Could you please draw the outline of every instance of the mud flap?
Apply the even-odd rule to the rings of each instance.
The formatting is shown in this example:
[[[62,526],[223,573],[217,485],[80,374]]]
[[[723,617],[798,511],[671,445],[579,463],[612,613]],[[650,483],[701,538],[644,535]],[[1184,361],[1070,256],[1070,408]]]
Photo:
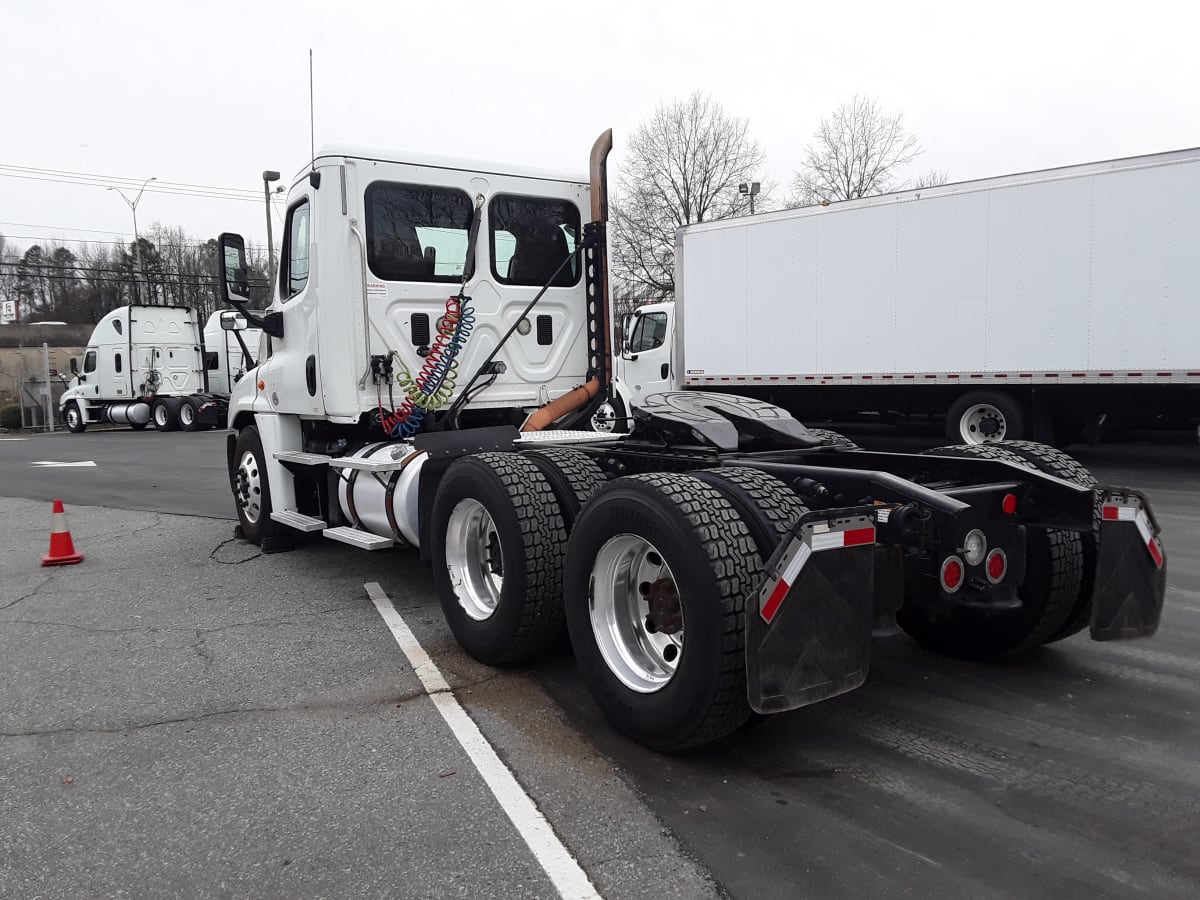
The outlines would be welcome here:
[[[749,704],[758,713],[775,713],[797,708],[852,690],[864,683],[869,667],[874,605],[875,518],[871,507],[832,511],[818,511],[804,515],[768,564],[766,581],[749,603],[746,613],[746,667]]]
[[[1098,544],[1097,565],[1090,631],[1091,637],[1097,641],[1120,640],[1153,635],[1158,627],[1164,602],[1166,579],[1166,560],[1159,529],[1144,494],[1124,488],[1104,487],[1100,489],[1102,512]]]

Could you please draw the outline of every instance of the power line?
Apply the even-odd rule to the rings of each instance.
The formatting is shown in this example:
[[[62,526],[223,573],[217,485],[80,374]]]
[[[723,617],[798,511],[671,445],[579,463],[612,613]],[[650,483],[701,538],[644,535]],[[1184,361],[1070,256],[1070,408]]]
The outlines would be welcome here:
[[[244,196],[206,191],[163,189],[151,189],[147,188],[147,192],[170,195],[210,199],[260,203],[261,197]],[[103,181],[74,179],[54,177],[46,177],[16,172],[0,171],[0,177],[28,180],[50,183],[79,185],[83,186],[112,187],[116,186]]]
[[[8,169],[24,171],[44,175],[69,176],[124,183],[121,186],[140,187],[144,179],[119,176],[100,175],[96,173],[78,172],[0,163],[0,169]],[[165,181],[155,181],[156,185],[171,187],[188,188],[225,193],[239,193],[251,195],[257,200],[257,190],[246,188],[226,188],[218,186],[203,185]],[[153,191],[157,188],[147,188]]]

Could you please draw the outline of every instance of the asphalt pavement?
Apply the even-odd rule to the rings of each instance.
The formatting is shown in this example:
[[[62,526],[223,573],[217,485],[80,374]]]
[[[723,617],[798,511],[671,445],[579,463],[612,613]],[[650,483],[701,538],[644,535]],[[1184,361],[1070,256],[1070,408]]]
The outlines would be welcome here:
[[[33,495],[34,501],[0,500],[0,840],[0,896],[555,897],[555,890],[446,726],[362,589],[378,580],[482,731],[604,897],[1132,897],[1200,896],[1200,546],[1195,505],[1200,495],[1200,448],[1186,438],[1071,450],[1103,480],[1144,488],[1162,525],[1168,554],[1168,605],[1157,637],[1102,645],[1082,635],[1003,664],[975,665],[928,655],[902,636],[875,643],[871,677],[863,688],[825,703],[766,720],[716,745],[676,757],[649,753],[609,729],[576,676],[569,653],[526,671],[480,667],[459,651],[440,616],[427,565],[404,551],[371,554],[312,539],[291,553],[264,557],[231,537],[232,522],[127,509],[156,506],[229,516],[222,434],[88,433],[0,443],[0,495]],[[63,495],[84,564],[56,571],[36,567],[46,543],[50,497]],[[938,438],[866,436],[864,444],[914,450]],[[146,467],[176,476],[170,491],[145,489]],[[97,464],[35,473],[31,462],[73,460]]]

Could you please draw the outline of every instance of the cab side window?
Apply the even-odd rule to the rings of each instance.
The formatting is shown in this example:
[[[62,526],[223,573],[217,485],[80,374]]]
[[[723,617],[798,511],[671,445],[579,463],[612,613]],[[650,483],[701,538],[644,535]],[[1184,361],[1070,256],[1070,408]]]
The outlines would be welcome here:
[[[93,350],[88,350],[85,357],[83,370],[85,374],[90,373],[95,371],[97,362],[97,351]]]
[[[579,243],[580,227],[580,212],[574,205],[565,200],[511,195],[496,195],[489,204],[489,233],[493,276],[502,284],[543,287],[553,278],[553,286],[563,287],[575,285],[579,279],[579,257],[574,252]]]
[[[285,301],[299,293],[306,286],[309,273],[310,211],[309,203],[306,199],[290,210],[283,253],[284,265],[280,273],[281,294]]]
[[[467,259],[469,229],[473,215],[472,199],[465,192],[452,188],[389,182],[373,182],[365,192],[368,267],[372,274],[385,281],[452,283],[473,276],[473,260]]]
[[[655,349],[662,345],[665,340],[667,321],[667,313],[655,312],[638,317],[629,345],[630,352],[643,352]]]

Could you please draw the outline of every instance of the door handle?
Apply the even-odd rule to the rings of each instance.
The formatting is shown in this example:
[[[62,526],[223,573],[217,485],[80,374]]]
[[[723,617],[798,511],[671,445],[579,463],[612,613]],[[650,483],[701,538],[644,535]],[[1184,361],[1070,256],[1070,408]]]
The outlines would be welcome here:
[[[315,355],[308,355],[306,362],[306,386],[310,395],[315,397],[316,389],[316,378]]]
[[[661,376],[663,380],[667,379],[669,375],[669,363],[663,363],[660,368]]]

